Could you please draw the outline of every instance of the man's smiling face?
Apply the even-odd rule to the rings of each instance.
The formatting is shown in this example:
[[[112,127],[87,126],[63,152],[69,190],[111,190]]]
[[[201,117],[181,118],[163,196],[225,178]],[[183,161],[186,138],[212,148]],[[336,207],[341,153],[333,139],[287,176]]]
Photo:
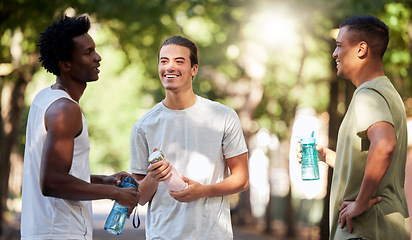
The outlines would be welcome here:
[[[183,46],[172,44],[168,44],[170,45],[165,45],[160,49],[159,56],[158,70],[160,79],[165,89],[172,91],[183,90],[192,88],[192,78],[196,75],[197,71],[197,63],[191,68],[190,53],[189,48]]]
[[[336,41],[336,47],[332,55],[336,62],[337,71],[337,75],[341,77],[346,79],[351,80],[355,69],[359,67],[356,60],[358,59],[358,51],[359,49],[358,44],[350,42],[353,32],[348,31],[349,26],[344,26],[346,27],[341,28]]]

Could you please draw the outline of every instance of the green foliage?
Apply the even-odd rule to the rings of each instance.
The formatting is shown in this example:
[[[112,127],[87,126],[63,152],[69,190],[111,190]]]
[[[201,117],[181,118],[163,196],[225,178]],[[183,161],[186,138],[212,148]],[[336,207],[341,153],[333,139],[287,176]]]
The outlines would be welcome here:
[[[408,28],[410,24],[411,13],[411,9],[405,5],[400,3],[390,3],[385,6],[385,11],[381,19],[387,24],[390,29],[390,41],[387,52],[384,59],[385,72],[394,83],[401,95],[406,98],[412,96],[411,91],[412,86],[410,81],[411,67],[410,44],[410,40],[408,34]]]
[[[252,117],[258,124],[259,128],[265,127],[282,138],[286,138],[297,105],[311,106],[318,112],[326,111],[329,104],[329,80],[335,76],[332,55],[334,40],[331,36],[331,29],[337,28],[340,21],[352,15],[371,14],[381,18],[391,29],[391,42],[384,60],[386,72],[404,98],[411,96],[411,77],[410,41],[407,31],[410,20],[411,3],[400,1],[389,3],[384,0],[336,0],[332,1],[322,0],[261,1],[231,0],[216,1],[200,0],[183,1],[177,0],[126,0],[110,1],[82,0],[57,0],[53,1],[37,0],[9,0],[0,3],[0,30],[2,34],[0,40],[0,59],[2,63],[11,63],[10,43],[19,31],[24,35],[21,45],[23,54],[20,64],[28,64],[29,55],[36,52],[35,46],[39,33],[56,18],[71,10],[77,14],[88,13],[93,20],[91,34],[97,43],[97,50],[102,56],[100,80],[89,85],[80,103],[87,117],[92,146],[91,150],[92,170],[98,174],[109,166],[114,171],[128,169],[130,131],[133,124],[149,109],[164,98],[164,92],[157,75],[157,56],[160,44],[170,35],[184,35],[198,43],[200,58],[199,73],[193,83],[196,94],[220,101],[236,108],[242,108],[248,102],[236,106],[237,99],[228,97],[227,90],[236,89],[239,95],[247,94],[251,82],[256,80],[263,92],[263,97]],[[53,83],[54,77],[40,69],[27,90],[27,105],[40,87]],[[10,76],[0,78],[0,82],[13,80]],[[227,87],[218,86],[224,80]],[[261,78],[252,75],[262,73]],[[250,70],[259,70],[254,73]]]

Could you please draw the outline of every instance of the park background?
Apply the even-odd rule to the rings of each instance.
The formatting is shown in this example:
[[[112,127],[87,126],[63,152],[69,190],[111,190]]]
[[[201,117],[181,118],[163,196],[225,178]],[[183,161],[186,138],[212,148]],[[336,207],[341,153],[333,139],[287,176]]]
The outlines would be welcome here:
[[[412,1],[358,0],[180,0],[52,0],[1,0],[0,5],[0,95],[1,99],[0,164],[0,236],[12,227],[18,228],[26,121],[30,104],[37,91],[54,83],[55,77],[44,70],[39,62],[36,44],[40,32],[53,21],[64,14],[73,15],[88,14],[93,22],[90,32],[96,43],[97,52],[102,56],[99,81],[89,84],[80,102],[88,122],[91,147],[91,172],[109,174],[129,169],[129,138],[132,125],[152,107],[164,98],[164,92],[157,73],[157,54],[161,43],[171,35],[184,35],[198,44],[200,59],[199,72],[193,82],[195,94],[221,102],[235,109],[240,117],[249,148],[250,190],[231,196],[233,225],[237,228],[253,229],[256,233],[281,239],[328,239],[328,191],[332,170],[321,163],[321,180],[306,182],[300,181],[300,170],[294,154],[296,139],[314,132],[319,144],[335,148],[338,129],[354,90],[354,86],[349,81],[336,77],[336,64],[332,56],[339,23],[350,16],[368,14],[382,19],[390,27],[390,43],[384,59],[384,70],[403,98],[408,117],[412,117],[412,64],[411,60],[412,24]],[[408,174],[405,189],[411,191],[412,174]]]

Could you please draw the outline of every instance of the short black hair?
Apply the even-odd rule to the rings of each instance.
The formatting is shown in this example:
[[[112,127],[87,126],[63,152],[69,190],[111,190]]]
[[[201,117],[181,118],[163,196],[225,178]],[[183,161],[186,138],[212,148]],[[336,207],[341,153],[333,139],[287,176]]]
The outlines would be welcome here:
[[[40,55],[39,59],[45,69],[49,72],[57,76],[60,75],[59,61],[72,61],[72,53],[75,48],[73,38],[88,32],[90,28],[90,21],[88,16],[84,15],[77,17],[69,17],[65,15],[58,19],[52,24],[47,27],[41,34],[37,45],[39,48]]]
[[[388,45],[389,41],[389,27],[383,22],[377,18],[369,15],[361,15],[346,19],[340,24],[340,28],[348,26],[348,31],[356,32],[351,39],[351,43],[358,43],[364,41],[369,45],[371,49],[371,53],[379,57],[383,57]]]
[[[192,41],[184,37],[180,36],[172,36],[164,41],[160,47],[160,50],[163,46],[172,44],[177,45],[183,46],[189,48],[190,52],[191,67],[195,66],[194,65],[199,63],[198,56],[198,52],[196,44]]]

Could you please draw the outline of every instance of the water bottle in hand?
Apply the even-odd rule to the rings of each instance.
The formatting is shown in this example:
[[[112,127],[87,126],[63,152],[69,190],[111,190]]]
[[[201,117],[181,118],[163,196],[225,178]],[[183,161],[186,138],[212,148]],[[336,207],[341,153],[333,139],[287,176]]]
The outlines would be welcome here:
[[[316,146],[316,140],[314,137],[314,133],[313,131],[311,137],[301,139],[301,148],[302,158],[301,162],[302,174],[302,180],[318,180],[319,178],[319,170],[317,153]]]
[[[127,214],[128,208],[121,205],[116,202],[115,202],[111,211],[107,219],[105,224],[104,229],[108,232],[115,235],[120,235],[122,232],[127,218]],[[138,185],[132,178],[128,177],[126,177],[126,178],[122,180],[119,186],[120,187],[122,188],[133,187],[137,190],[138,189]]]
[[[170,191],[179,191],[184,190],[188,186],[186,182],[184,182],[181,176],[173,166],[172,167],[171,171],[173,175],[164,181],[164,182]],[[151,164],[155,163],[159,161],[166,160],[161,150],[155,150],[149,157],[148,162]]]

